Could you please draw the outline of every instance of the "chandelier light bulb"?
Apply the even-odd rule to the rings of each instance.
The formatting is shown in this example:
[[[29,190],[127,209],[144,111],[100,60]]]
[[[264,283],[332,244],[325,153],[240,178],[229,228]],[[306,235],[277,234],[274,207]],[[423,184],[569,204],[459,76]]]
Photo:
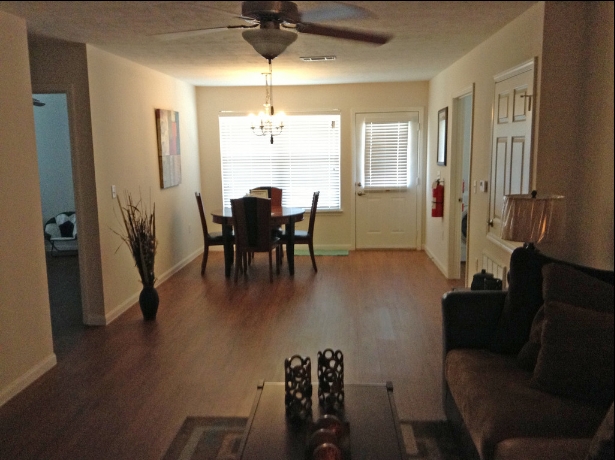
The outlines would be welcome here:
[[[265,84],[266,94],[265,102],[263,105],[264,111],[259,112],[258,116],[260,125],[256,126],[253,117],[250,116],[252,132],[258,136],[270,136],[270,143],[273,144],[273,137],[281,134],[284,127],[283,119],[284,113],[280,112],[280,116],[276,115],[272,102],[272,92],[271,77],[272,75],[271,60],[269,60],[269,72],[263,74],[265,75],[266,85]]]

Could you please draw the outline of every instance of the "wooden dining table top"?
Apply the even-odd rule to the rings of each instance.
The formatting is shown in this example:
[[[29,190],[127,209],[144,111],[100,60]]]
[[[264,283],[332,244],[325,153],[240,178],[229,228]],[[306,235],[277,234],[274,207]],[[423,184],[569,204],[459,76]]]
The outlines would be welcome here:
[[[286,252],[288,263],[289,273],[294,276],[294,233],[295,223],[304,220],[305,208],[289,207],[272,207],[271,212],[271,223],[272,227],[278,227],[285,224],[287,237],[286,244]],[[233,219],[232,209],[228,207],[211,211],[213,222],[222,225],[222,230],[224,243],[225,261],[225,276],[230,277],[234,251],[231,237],[232,233]]]

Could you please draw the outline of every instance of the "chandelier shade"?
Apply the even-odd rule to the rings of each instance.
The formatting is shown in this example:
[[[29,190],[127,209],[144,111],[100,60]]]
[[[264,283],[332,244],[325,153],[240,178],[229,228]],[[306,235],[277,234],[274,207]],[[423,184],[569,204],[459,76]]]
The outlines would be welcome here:
[[[517,242],[523,242],[529,245],[560,239],[563,231],[565,220],[565,201],[563,196],[553,195],[538,197],[535,191],[527,195],[505,195],[502,216],[502,239]]]
[[[243,37],[260,55],[269,60],[273,59],[285,51],[287,47],[297,39],[297,34],[292,32],[274,28],[247,29],[241,33]]]

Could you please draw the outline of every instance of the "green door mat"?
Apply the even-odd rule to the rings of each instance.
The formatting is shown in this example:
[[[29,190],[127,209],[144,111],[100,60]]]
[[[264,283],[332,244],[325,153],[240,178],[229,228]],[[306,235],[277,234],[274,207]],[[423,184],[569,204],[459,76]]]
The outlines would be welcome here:
[[[317,256],[348,256],[349,252],[348,250],[331,250],[315,249],[314,254]],[[309,249],[295,249],[295,255],[300,256],[309,256]]]

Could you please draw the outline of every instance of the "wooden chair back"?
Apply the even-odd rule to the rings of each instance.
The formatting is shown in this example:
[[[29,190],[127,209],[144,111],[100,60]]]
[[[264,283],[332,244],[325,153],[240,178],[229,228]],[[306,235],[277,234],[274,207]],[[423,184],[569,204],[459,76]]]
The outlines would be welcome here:
[[[315,219],[317,210],[317,208],[319,197],[320,192],[318,192],[320,191],[314,192],[313,197],[309,220],[308,231],[308,235],[312,236],[313,235]]]
[[[282,197],[283,189],[275,187],[267,186],[255,187],[254,190],[267,190],[268,196],[271,200],[271,207],[282,207]]]
[[[269,252],[272,246],[271,223],[271,210],[272,204],[270,199],[259,198],[255,197],[245,197],[231,200],[231,204],[234,221],[235,235],[235,242],[237,250],[241,251],[256,252]]]
[[[199,211],[204,237],[205,239],[209,236],[204,208],[203,207],[201,195],[199,192],[195,192],[196,199]]]

